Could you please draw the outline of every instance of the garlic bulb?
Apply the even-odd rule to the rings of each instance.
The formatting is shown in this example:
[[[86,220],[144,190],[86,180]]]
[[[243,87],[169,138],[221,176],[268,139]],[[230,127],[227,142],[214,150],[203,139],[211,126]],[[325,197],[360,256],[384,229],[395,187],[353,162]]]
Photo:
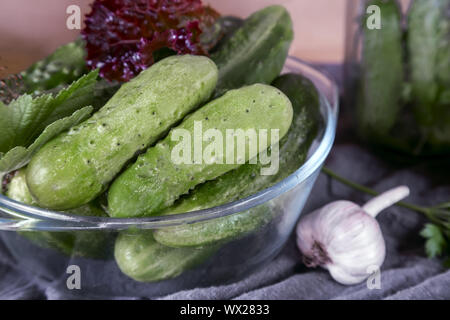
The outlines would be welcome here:
[[[350,285],[362,282],[370,275],[368,268],[374,266],[381,267],[384,261],[386,252],[384,239],[378,223],[375,218],[378,213],[409,195],[409,189],[405,186],[401,186],[384,193],[372,199],[362,207],[352,202],[343,200],[333,202],[301,218],[297,227],[297,245],[303,255],[303,260],[306,266],[311,267],[321,266],[329,271],[332,277],[341,284]]]

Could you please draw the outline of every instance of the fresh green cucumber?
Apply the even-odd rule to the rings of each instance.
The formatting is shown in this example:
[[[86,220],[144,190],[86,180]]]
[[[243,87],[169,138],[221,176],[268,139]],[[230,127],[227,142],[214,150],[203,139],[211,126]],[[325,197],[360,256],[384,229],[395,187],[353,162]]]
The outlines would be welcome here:
[[[244,20],[238,17],[232,16],[225,16],[218,19],[215,24],[216,34],[215,33],[216,38],[221,38],[217,42],[213,49],[209,50],[211,54],[217,52],[222,48],[224,44],[228,42],[231,37],[243,26]]]
[[[271,222],[274,218],[273,210],[270,205],[264,204],[254,208],[250,209],[246,211],[233,214],[223,217],[191,224],[187,224],[159,229],[154,232],[154,237],[157,242],[165,246],[175,248],[201,248],[211,245],[219,245],[245,236],[262,228]]]
[[[169,128],[211,96],[217,81],[217,67],[208,57],[185,55],[183,56],[173,56],[160,61],[120,88],[116,94],[96,113],[89,119],[46,144],[32,159],[27,170],[27,182],[33,196],[42,207],[64,210],[78,207],[91,201],[104,191],[109,183],[135,154],[157,141]]]
[[[262,83],[269,84],[280,74],[286,59],[290,45],[293,39],[293,33],[292,22],[289,14],[286,9],[281,6],[270,6],[254,13],[246,19],[243,26],[235,32],[231,38],[221,46],[219,50],[211,55],[212,60],[216,63],[219,69],[219,79],[216,90],[215,96],[220,96],[228,90],[239,88],[246,85],[257,83]]]
[[[408,46],[410,61],[412,95],[416,121],[420,124],[432,147],[438,147],[444,144],[449,148],[450,142],[450,90],[450,0],[430,0],[428,1],[413,1],[408,15]]]
[[[450,24],[449,20],[450,0],[430,0],[428,1],[413,1],[408,16],[408,44],[411,72],[412,93],[416,103],[417,120],[421,123],[428,124],[433,122],[433,108],[439,100],[439,95],[444,87],[450,88]]]
[[[41,247],[54,249],[69,256],[78,256],[94,258],[104,258],[108,256],[108,246],[110,246],[112,241],[112,235],[106,232],[92,231],[62,232],[30,231],[22,231],[18,233]],[[37,204],[33,199],[26,184],[25,169],[20,169],[13,177],[7,187],[7,191],[6,196],[14,200],[30,205],[36,206]],[[70,210],[69,212],[77,215],[86,216],[106,217],[108,215],[94,203],[90,203],[79,208]]]
[[[205,261],[218,249],[214,247],[200,249],[182,248],[169,248],[162,245],[154,240],[151,232],[147,231],[142,231],[137,233],[122,232],[116,240],[115,249],[115,259],[122,272],[134,280],[142,282],[154,282],[173,278]]]
[[[403,61],[401,15],[397,1],[391,0],[387,1],[379,0],[369,1],[367,5],[375,5],[380,8],[381,20],[381,29],[368,29],[366,22],[367,16],[363,16],[362,22],[363,26],[362,47],[361,77],[359,85],[357,108],[357,124],[360,134],[366,139],[375,142],[387,136],[397,121],[397,117],[401,109],[401,99],[403,84]]]
[[[288,73],[278,77],[272,84],[283,92],[290,100],[293,106],[294,114],[293,125],[282,143],[281,152],[280,150],[282,167],[288,166],[288,170],[283,173],[289,175],[287,172],[298,169],[299,162],[290,161],[291,156],[298,157],[301,153],[305,158],[312,142],[316,138],[319,129],[322,125],[322,117],[320,111],[320,102],[319,93],[312,81],[300,74]],[[300,148],[304,148],[306,150],[299,150],[294,148],[295,144],[295,139],[298,139],[297,144]]]
[[[182,195],[187,193],[197,185],[217,177],[240,166],[256,156],[262,139],[267,137],[268,145],[278,142],[287,132],[291,124],[293,111],[289,99],[279,90],[271,86],[260,84],[257,84],[230,91],[223,96],[209,103],[188,117],[177,127],[173,129],[165,139],[159,142],[138,158],[137,162],[120,175],[111,186],[108,195],[109,214],[113,217],[129,217],[150,216],[170,206]],[[228,135],[227,130],[240,130],[244,132],[251,130],[256,133],[255,148],[249,146],[251,139],[246,138],[244,144],[244,156],[238,149],[238,142],[232,147],[227,145]],[[188,136],[183,138],[183,143],[188,143],[188,151],[182,151],[193,155],[185,162],[174,161],[174,154],[182,154],[176,151],[181,143],[175,140],[172,134],[181,131],[187,132]],[[217,143],[216,139],[222,139],[223,145],[219,150],[207,154],[195,148],[197,138],[203,151],[212,145]],[[201,125],[204,133],[211,129],[219,134],[212,139],[205,139],[197,129]],[[272,130],[278,130],[278,137],[272,135]],[[260,130],[267,130],[266,135],[262,136]],[[235,140],[234,136],[230,137]]]
[[[274,176],[260,174],[261,164],[246,164],[213,180],[198,186],[189,194],[179,200],[172,206],[163,211],[163,215],[177,214],[214,207],[244,198],[264,189],[282,180],[299,168],[305,160],[312,141],[316,136],[321,120],[319,108],[319,98],[317,90],[311,81],[299,74],[287,74],[281,76],[274,81],[272,85],[278,88],[286,94],[292,103],[294,115],[292,124],[287,134],[280,142],[279,172]],[[227,241],[247,234],[269,223],[273,217],[271,208],[263,205],[247,211],[208,221],[160,229],[155,231],[154,236],[156,240],[162,244],[173,247],[205,246],[213,243]]]

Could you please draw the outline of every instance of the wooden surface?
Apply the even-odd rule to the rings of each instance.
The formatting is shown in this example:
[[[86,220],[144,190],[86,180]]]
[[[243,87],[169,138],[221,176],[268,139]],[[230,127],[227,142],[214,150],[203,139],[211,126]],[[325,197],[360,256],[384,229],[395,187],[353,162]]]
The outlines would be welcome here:
[[[66,29],[66,9],[69,5],[76,4],[80,6],[83,15],[89,12],[91,0],[0,0],[0,76],[17,72],[24,69],[33,62],[46,56],[60,45],[69,42],[77,36],[79,32]],[[207,2],[223,14],[231,14],[245,17],[259,8],[272,4],[283,4],[290,12],[294,21],[295,39],[291,49],[291,54],[310,61],[319,62],[339,62],[343,60],[345,13],[346,0],[245,0],[211,0]]]

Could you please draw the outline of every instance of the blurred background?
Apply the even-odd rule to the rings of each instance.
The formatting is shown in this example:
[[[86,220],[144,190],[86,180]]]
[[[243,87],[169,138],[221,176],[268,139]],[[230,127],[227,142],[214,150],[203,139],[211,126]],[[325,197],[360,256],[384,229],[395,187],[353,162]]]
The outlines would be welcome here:
[[[23,70],[37,60],[43,58],[59,46],[71,41],[79,35],[79,30],[67,30],[66,25],[66,8],[70,5],[80,5],[82,16],[90,12],[90,0],[0,0],[0,77]],[[240,0],[204,0],[222,14],[230,14],[245,17],[256,10],[271,4],[283,4],[290,12],[294,21],[295,39],[291,49],[291,54],[309,61],[317,62],[338,63],[343,61],[344,55],[345,14],[346,0],[248,0],[244,1]]]

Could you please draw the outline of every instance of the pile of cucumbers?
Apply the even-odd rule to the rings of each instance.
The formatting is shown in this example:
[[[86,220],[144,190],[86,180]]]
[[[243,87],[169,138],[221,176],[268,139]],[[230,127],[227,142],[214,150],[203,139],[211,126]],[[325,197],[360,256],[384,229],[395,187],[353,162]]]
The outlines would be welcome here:
[[[366,2],[366,6],[375,5],[380,7],[381,29],[370,29],[366,23],[367,15],[363,15],[361,27],[362,45],[362,59],[358,75],[356,111],[357,125],[360,135],[372,144],[389,148],[410,155],[428,155],[450,153],[450,0],[413,0],[406,15],[402,14],[397,0],[371,0]]]
[[[280,181],[298,169],[304,161],[321,123],[318,92],[311,81],[298,74],[280,75],[293,37],[292,23],[288,12],[281,6],[270,6],[253,14],[242,23],[210,57],[186,55],[171,56],[158,62],[121,87],[109,101],[90,118],[44,145],[34,156],[28,166],[15,174],[8,187],[7,196],[25,203],[55,210],[63,210],[71,214],[133,218],[176,214],[218,206],[249,196]],[[268,203],[241,213],[202,222],[175,226],[152,231],[122,231],[115,241],[114,255],[119,268],[128,276],[138,281],[156,281],[172,278],[208,259],[224,244],[247,235],[269,224],[274,218],[274,212]],[[279,133],[276,141],[268,139],[279,144],[279,171],[273,175],[262,175],[262,163],[250,164],[250,160],[259,156],[254,148],[248,148],[249,140],[245,140],[245,159],[231,163],[218,164],[211,161],[188,163],[175,163],[171,157],[177,142],[172,140],[172,131],[181,129],[194,135],[195,124],[201,121],[204,131],[215,129],[225,137],[227,129],[277,129]],[[102,257],[102,250],[110,240],[110,236],[100,232],[62,232],[23,232],[25,236],[41,245],[57,249],[67,254],[89,257]],[[203,151],[210,141],[202,141]]]

